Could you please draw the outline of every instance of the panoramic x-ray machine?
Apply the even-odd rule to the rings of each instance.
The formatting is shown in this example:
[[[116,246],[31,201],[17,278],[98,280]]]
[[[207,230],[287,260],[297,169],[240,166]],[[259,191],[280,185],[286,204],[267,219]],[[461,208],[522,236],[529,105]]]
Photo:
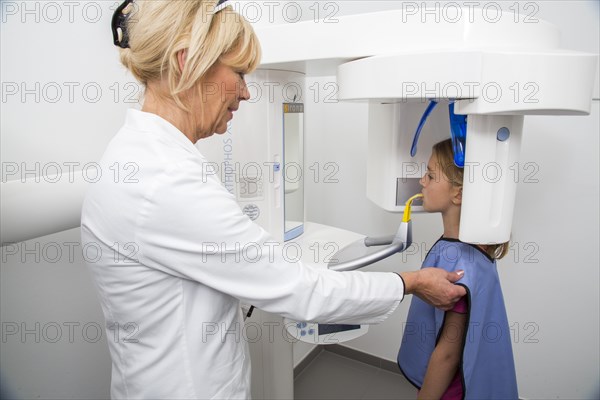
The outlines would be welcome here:
[[[524,115],[587,115],[590,111],[597,56],[560,49],[558,28],[545,22],[527,23],[513,15],[501,15],[492,23],[482,18],[467,18],[473,10],[456,9],[455,15],[464,15],[460,20],[422,22],[418,18],[403,20],[402,10],[338,17],[335,24],[310,22],[256,27],[263,51],[263,58],[259,70],[247,79],[253,99],[238,111],[227,135],[198,144],[215,165],[228,189],[235,194],[245,213],[275,236],[290,254],[300,254],[303,262],[321,267],[348,271],[374,262],[410,247],[410,197],[421,191],[417,181],[424,173],[432,144],[452,136],[456,163],[465,167],[460,233],[461,241],[486,244],[507,242],[510,236],[516,187],[510,171],[519,160]],[[304,108],[305,78],[307,74],[315,76],[337,75],[337,99],[368,101],[368,157],[367,196],[385,210],[405,213],[398,231],[386,238],[367,238],[355,233],[306,221],[304,199]],[[250,345],[253,364],[253,393],[256,397],[289,398],[293,396],[292,343],[279,335],[264,337]],[[366,333],[367,326],[315,324],[310,321],[289,321],[259,311],[251,317],[256,323],[284,325],[289,338],[314,343],[326,343],[333,334],[337,343]],[[317,249],[330,256],[329,263],[313,257]],[[326,245],[335,242],[340,251],[335,254]]]

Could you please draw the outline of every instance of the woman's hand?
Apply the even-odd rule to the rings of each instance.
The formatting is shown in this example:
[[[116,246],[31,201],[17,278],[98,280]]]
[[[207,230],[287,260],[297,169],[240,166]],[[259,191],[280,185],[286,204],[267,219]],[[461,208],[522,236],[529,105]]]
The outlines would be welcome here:
[[[452,309],[455,303],[462,297],[466,295],[466,289],[459,285],[453,283],[462,278],[464,271],[450,272],[437,268],[424,268],[418,271],[400,273],[405,283],[405,294],[413,294],[419,297],[424,301],[435,307],[446,311]]]

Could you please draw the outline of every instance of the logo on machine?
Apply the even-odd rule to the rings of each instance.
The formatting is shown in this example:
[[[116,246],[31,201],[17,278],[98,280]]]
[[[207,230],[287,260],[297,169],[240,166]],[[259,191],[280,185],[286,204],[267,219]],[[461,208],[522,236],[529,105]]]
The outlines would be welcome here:
[[[303,113],[304,111],[304,104],[302,103],[284,103],[283,106],[283,112],[286,113]]]
[[[252,221],[256,220],[259,216],[260,214],[260,210],[258,206],[254,204],[249,204],[243,207],[243,213],[247,215]]]

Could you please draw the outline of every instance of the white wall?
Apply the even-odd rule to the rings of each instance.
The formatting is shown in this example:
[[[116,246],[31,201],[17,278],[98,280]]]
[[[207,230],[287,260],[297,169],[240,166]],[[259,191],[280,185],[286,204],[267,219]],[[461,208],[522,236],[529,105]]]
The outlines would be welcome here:
[[[526,117],[512,239],[513,246],[508,256],[499,263],[511,328],[521,398],[591,399],[599,396],[599,265],[599,133],[600,108],[597,83],[592,113],[589,117]],[[367,117],[365,104],[326,104],[322,95],[316,104],[307,104],[307,166],[332,162],[336,164],[338,183],[311,182],[307,188],[308,219],[370,235],[382,235],[394,232],[401,217],[376,208],[365,196],[366,162],[365,154]],[[599,53],[598,2],[546,1],[519,3],[522,10],[561,27],[563,48]],[[413,216],[414,246],[404,253],[368,269],[373,270],[410,270],[419,268],[428,250],[443,231],[439,215],[421,215]],[[405,301],[389,320],[378,326],[372,326],[368,334],[345,345],[395,362],[409,301]],[[339,13],[368,12],[391,7],[400,8],[397,2],[343,2]],[[323,89],[334,77],[319,77],[306,83]],[[503,7],[514,6],[514,2],[506,2]]]
[[[2,248],[2,266],[0,272],[0,310],[2,329],[0,360],[2,376],[2,398],[100,399],[109,397],[110,381],[110,359],[107,340],[123,340],[118,337],[107,337],[102,312],[87,269],[83,261],[80,240],[80,230],[77,228]]]
[[[136,105],[140,88],[118,63],[118,54],[112,43],[110,20],[116,2],[102,1],[55,2],[49,1],[1,1],[0,6],[0,69],[2,84],[0,111],[2,184],[18,184],[23,180],[45,181],[68,194],[78,190],[75,183],[81,180],[82,170],[98,161],[108,142],[122,123],[126,109]],[[108,398],[110,387],[110,360],[106,341],[123,339],[106,337],[101,309],[83,260],[79,228],[1,247],[0,310],[2,329],[0,353],[2,398]],[[35,223],[37,209],[23,215],[23,223]],[[91,173],[84,178],[93,181],[96,176]],[[37,198],[42,206],[45,199]],[[45,173],[58,176],[43,177]]]
[[[538,165],[537,183],[520,183],[513,233],[520,253],[513,251],[501,266],[510,320],[519,326],[519,340],[514,344],[521,392],[524,398],[598,398],[598,232],[598,101],[591,117],[526,117],[523,160]],[[0,105],[2,173],[10,163],[43,169],[45,165],[97,161],[110,138],[122,122],[125,109],[134,105],[136,87],[124,85],[132,81],[119,66],[108,28],[114,2],[97,1],[69,2],[1,1],[0,30],[2,101]],[[0,271],[0,307],[3,333],[0,350],[2,389],[21,398],[107,398],[109,393],[110,363],[106,341],[120,338],[97,337],[96,326],[105,324],[82,259],[78,228],[2,248],[2,265]],[[307,103],[307,166],[319,161],[320,179],[307,185],[308,216],[313,221],[334,225],[370,235],[386,234],[395,230],[400,218],[380,210],[365,198],[366,105],[362,104],[324,104],[332,78],[322,77],[306,84],[319,83],[318,105]],[[550,1],[530,3],[539,6],[538,16],[560,25],[564,34],[564,47],[598,53],[598,4],[594,2]],[[406,301],[387,323],[372,327],[368,335],[353,342],[350,346],[394,361],[408,305]],[[437,215],[420,215],[414,218],[415,255],[400,255],[370,269],[405,270],[418,268],[427,250],[442,230]],[[401,7],[397,1],[346,2],[322,2],[321,13],[334,12],[340,15]],[[302,4],[306,13],[302,19],[312,18],[311,2]],[[22,99],[21,84],[35,91]],[[338,183],[326,183],[324,177],[333,172]],[[10,176],[10,180],[23,178],[23,170]],[[62,97],[56,101],[56,85],[62,89]],[[20,92],[8,95],[15,82]],[[560,206],[563,201],[569,206],[564,213]],[[103,93],[98,97],[94,89],[99,86]],[[71,103],[69,87],[74,89]]]

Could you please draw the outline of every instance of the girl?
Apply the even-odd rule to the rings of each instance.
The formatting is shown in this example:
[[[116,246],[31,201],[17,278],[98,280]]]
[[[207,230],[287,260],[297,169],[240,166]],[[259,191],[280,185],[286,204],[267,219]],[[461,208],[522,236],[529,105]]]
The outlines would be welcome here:
[[[452,310],[446,312],[433,308],[414,296],[412,300],[398,358],[400,369],[410,382],[420,389],[417,399],[518,399],[516,379],[509,328],[495,260],[504,256],[508,249],[508,243],[498,245],[478,246],[458,241],[462,194],[463,170],[454,165],[451,140],[446,140],[435,145],[427,167],[427,172],[421,180],[424,210],[428,212],[441,212],[443,221],[444,233],[428,253],[422,265],[439,267],[451,271],[461,269],[465,271],[464,278],[457,283],[465,287],[467,295],[460,300]]]

